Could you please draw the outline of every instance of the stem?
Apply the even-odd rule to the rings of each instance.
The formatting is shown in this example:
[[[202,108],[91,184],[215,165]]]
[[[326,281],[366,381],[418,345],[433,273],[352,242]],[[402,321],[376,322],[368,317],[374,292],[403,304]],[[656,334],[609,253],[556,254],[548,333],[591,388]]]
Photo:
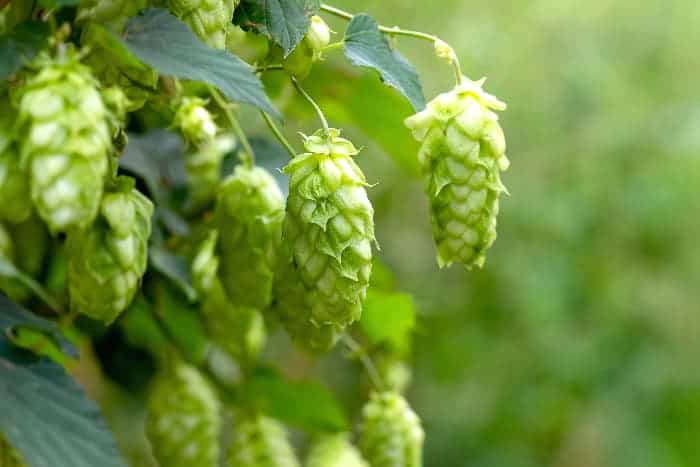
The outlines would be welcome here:
[[[224,113],[232,130],[240,141],[244,151],[245,155],[241,157],[242,162],[248,167],[252,167],[255,163],[255,156],[251,145],[240,124],[234,115],[229,104],[217,89],[211,85],[209,86],[209,91],[212,96]]]
[[[261,114],[266,123],[269,128],[273,133],[277,139],[286,150],[292,158],[296,157],[297,153],[268,114],[262,110]]]
[[[257,66],[254,70],[255,73],[259,73],[269,71],[275,71],[284,70],[284,65],[280,64],[273,64],[264,66],[258,67]]]
[[[366,352],[365,349],[350,336],[346,334],[342,338],[344,343],[353,355],[355,355],[365,368],[365,369],[372,384],[377,390],[383,389],[383,384],[376,368],[374,364]]]
[[[382,33],[393,36],[402,36],[411,37],[424,40],[434,44],[442,39],[434,35],[418,31],[403,29],[397,26],[393,27],[389,27],[380,25],[379,29]],[[347,20],[351,20],[354,18],[353,14],[326,4],[321,4],[321,10],[340,18]],[[463,75],[460,63],[455,53],[451,61],[456,77],[457,85],[461,84],[463,80]]]
[[[294,85],[301,95],[312,105],[321,121],[324,131],[325,135],[329,135],[329,127],[328,122],[320,107],[318,105],[313,99],[300,85],[295,77],[291,77],[292,81]]]

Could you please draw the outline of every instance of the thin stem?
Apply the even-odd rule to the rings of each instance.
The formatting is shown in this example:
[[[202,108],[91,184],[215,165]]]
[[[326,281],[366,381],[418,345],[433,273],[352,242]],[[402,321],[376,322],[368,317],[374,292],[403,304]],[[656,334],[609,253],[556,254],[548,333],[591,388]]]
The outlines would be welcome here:
[[[243,148],[245,155],[241,158],[243,163],[251,168],[255,163],[255,157],[254,152],[246,135],[236,117],[234,116],[230,106],[226,100],[216,88],[212,86],[209,86],[209,91],[212,96],[224,113],[231,128],[239,140]]]
[[[321,121],[324,130],[324,134],[327,135],[329,134],[329,127],[328,122],[320,107],[318,105],[313,99],[300,85],[295,77],[291,77],[292,81],[295,87],[302,96],[312,105]]]
[[[272,65],[268,65],[257,67],[254,69],[255,73],[259,73],[269,71],[275,71],[284,70],[284,65],[280,64],[270,64]]]
[[[374,364],[371,359],[367,354],[364,348],[349,335],[345,334],[342,338],[344,343],[353,355],[357,357],[364,367],[373,386],[378,390],[383,389],[383,384],[380,376]]]
[[[268,114],[261,110],[261,115],[269,128],[277,139],[286,150],[292,158],[296,157],[297,153]]]
[[[345,41],[340,41],[329,44],[322,49],[323,52],[332,51],[341,48],[345,45]]]

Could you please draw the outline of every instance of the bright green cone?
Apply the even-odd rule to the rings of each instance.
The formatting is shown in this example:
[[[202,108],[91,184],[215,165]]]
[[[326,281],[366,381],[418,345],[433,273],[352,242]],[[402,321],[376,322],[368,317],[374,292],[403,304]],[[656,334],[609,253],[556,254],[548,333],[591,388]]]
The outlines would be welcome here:
[[[422,449],[424,438],[424,433],[419,419],[402,396],[394,392],[373,393],[370,400],[363,409],[363,418],[361,430],[360,448],[364,456],[372,467],[422,467]]]
[[[102,196],[104,180],[108,170],[111,141],[108,112],[94,78],[89,69],[78,62],[74,52],[68,50],[63,58],[49,61],[45,56],[36,62],[43,67],[36,75],[30,78],[20,91],[19,110],[19,121],[22,164],[28,170],[32,199],[39,214],[53,232],[63,232],[76,227],[80,228],[89,226],[96,217]]]
[[[288,439],[286,431],[280,422],[263,416],[256,416],[243,420],[234,427],[234,437],[229,449],[227,460],[227,467],[299,467],[299,463]]]
[[[234,11],[240,0],[168,0],[168,6],[171,11],[190,27],[193,32],[203,41],[212,47],[220,49],[225,49],[228,26],[232,21]]]
[[[206,107],[206,100],[196,97],[184,97],[177,110],[174,119],[174,125],[179,128],[188,143],[195,147],[201,144],[213,141],[217,133],[218,129],[213,117]]]
[[[305,140],[305,146],[308,152],[295,157],[284,170],[290,177],[290,188],[283,231],[283,250],[279,276],[276,280],[276,296],[281,317],[291,334],[301,342],[312,338],[318,341],[318,332],[327,337],[341,332],[347,326],[360,318],[372,267],[372,245],[375,241],[372,206],[367,196],[365,177],[351,157],[359,153],[350,141],[339,137],[340,131],[331,128],[327,137],[321,130]],[[334,339],[326,340],[327,344],[333,345]],[[311,348],[320,348],[315,343]]]
[[[306,467],[370,467],[354,445],[350,442],[349,435],[345,433],[339,433],[341,434],[325,435],[312,444],[306,463]]]
[[[9,444],[0,432],[0,467],[27,467],[27,465],[22,459],[19,453]]]
[[[205,378],[196,368],[180,362],[172,362],[154,381],[149,397],[147,408],[146,433],[151,445],[154,456],[162,467],[214,467],[219,465],[220,457],[221,408],[216,392]]]
[[[204,144],[187,154],[185,159],[187,179],[192,201],[194,207],[200,207],[214,200],[218,193],[223,161],[225,156],[235,147],[235,141],[232,137],[226,136],[220,136]]]
[[[29,194],[29,181],[26,171],[22,168],[16,140],[12,126],[12,115],[9,111],[10,103],[0,96],[0,220],[5,220],[16,223],[26,220],[33,210],[31,198]]]
[[[260,309],[266,308],[270,302],[276,258],[281,239],[281,232],[284,215],[284,199],[278,184],[269,172],[259,167],[249,168],[239,165],[233,174],[224,181],[219,191],[216,212],[216,223],[219,233],[218,253],[221,259],[219,277],[229,297],[234,303]]]
[[[434,239],[437,247],[437,259],[441,267],[457,263],[470,267],[484,265],[486,251],[496,239],[496,220],[499,209],[499,196],[506,191],[500,179],[500,172],[508,168],[509,162],[505,155],[506,146],[505,139],[496,114],[491,110],[505,110],[505,104],[482,90],[483,80],[474,82],[464,78],[464,82],[451,91],[440,95],[430,102],[425,110],[407,119],[406,124],[422,144],[418,157],[422,168],[429,198]]]
[[[152,203],[133,187],[133,180],[126,177],[120,177],[118,190],[105,194],[101,205],[100,216],[92,227],[71,232],[68,237],[68,246],[70,253],[70,259],[68,273],[71,308],[92,318],[110,323],[129,305],[136,292],[147,265],[147,246],[151,231]]]

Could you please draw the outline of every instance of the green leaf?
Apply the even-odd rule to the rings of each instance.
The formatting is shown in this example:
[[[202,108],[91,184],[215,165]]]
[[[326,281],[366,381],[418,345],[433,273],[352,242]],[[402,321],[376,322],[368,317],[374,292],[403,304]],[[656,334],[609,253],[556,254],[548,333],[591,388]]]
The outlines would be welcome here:
[[[416,111],[422,110],[426,105],[421,84],[417,73],[411,64],[398,52],[390,47],[389,43],[379,29],[377,22],[367,14],[359,14],[354,16],[345,33],[345,54],[353,65],[372,68],[378,71],[383,81],[388,85],[395,88],[409,100]]]
[[[297,0],[243,0],[237,9],[234,18],[234,22],[247,30],[252,30],[269,37],[283,49],[285,56],[289,55],[306,34],[310,23],[309,18],[318,11],[321,3],[317,0],[307,0],[303,1]]]
[[[126,467],[95,403],[87,398],[80,386],[66,374],[63,368],[47,359],[36,359],[31,353],[15,347],[10,339],[8,330],[17,326],[46,331],[65,344],[65,340],[60,335],[53,324],[32,315],[4,297],[0,297],[0,386],[0,431],[14,448],[20,452],[30,467],[70,466],[75,467]]]
[[[0,37],[0,80],[4,80],[17,71],[28,62],[32,60],[41,49],[43,49],[47,42],[50,34],[50,29],[47,23],[33,21],[20,24],[10,34]]]
[[[342,407],[330,391],[324,386],[315,382],[285,380],[273,370],[265,369],[258,369],[255,374],[250,377],[241,389],[244,404],[250,404],[265,414],[289,424],[311,432],[330,431],[343,431],[348,429],[349,423]]]
[[[403,293],[382,292],[374,288],[369,288],[360,324],[363,331],[373,345],[388,345],[400,352],[408,350],[411,342],[411,335],[416,323],[416,313],[414,301],[410,295]]]
[[[190,302],[197,301],[197,293],[192,284],[192,280],[190,272],[190,266],[185,258],[170,252],[158,246],[153,245],[149,247],[149,265],[167,278],[182,291]]]
[[[201,42],[187,26],[166,10],[157,8],[149,8],[142,14],[131,19],[126,26],[122,39],[129,50],[144,63],[161,73],[174,76],[178,78],[204,82],[217,87],[231,100],[252,105],[260,109],[279,117],[279,113],[269,100],[261,82],[255,74],[253,68],[237,57],[225,51],[212,48]]]

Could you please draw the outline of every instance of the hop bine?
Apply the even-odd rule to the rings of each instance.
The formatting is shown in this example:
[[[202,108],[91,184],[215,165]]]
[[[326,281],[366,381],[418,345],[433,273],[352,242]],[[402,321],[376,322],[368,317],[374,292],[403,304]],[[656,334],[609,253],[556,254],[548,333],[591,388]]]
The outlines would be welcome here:
[[[313,350],[324,350],[332,347],[345,328],[360,318],[372,267],[372,245],[375,241],[372,206],[367,196],[365,177],[351,157],[359,153],[351,142],[340,137],[340,131],[332,129],[326,135],[322,130],[304,140],[307,152],[295,157],[284,170],[290,177],[290,187],[283,230],[282,256],[275,281],[277,308],[281,320],[295,339]]]
[[[507,107],[495,97],[483,91],[482,87],[484,80],[474,82],[465,78],[454,90],[440,95],[430,102],[425,110],[407,119],[406,124],[422,144],[418,156],[421,166],[430,203],[431,218],[438,262],[441,267],[457,263],[470,267],[484,265],[486,251],[496,239],[496,228],[500,194],[507,191],[500,180],[500,172],[508,168],[509,162],[505,154],[506,146],[504,135],[493,110],[503,110]]]
[[[299,467],[300,465],[289,442],[286,431],[282,424],[276,420],[260,415],[254,415],[240,421],[234,429],[235,433],[227,456],[228,467]]]

